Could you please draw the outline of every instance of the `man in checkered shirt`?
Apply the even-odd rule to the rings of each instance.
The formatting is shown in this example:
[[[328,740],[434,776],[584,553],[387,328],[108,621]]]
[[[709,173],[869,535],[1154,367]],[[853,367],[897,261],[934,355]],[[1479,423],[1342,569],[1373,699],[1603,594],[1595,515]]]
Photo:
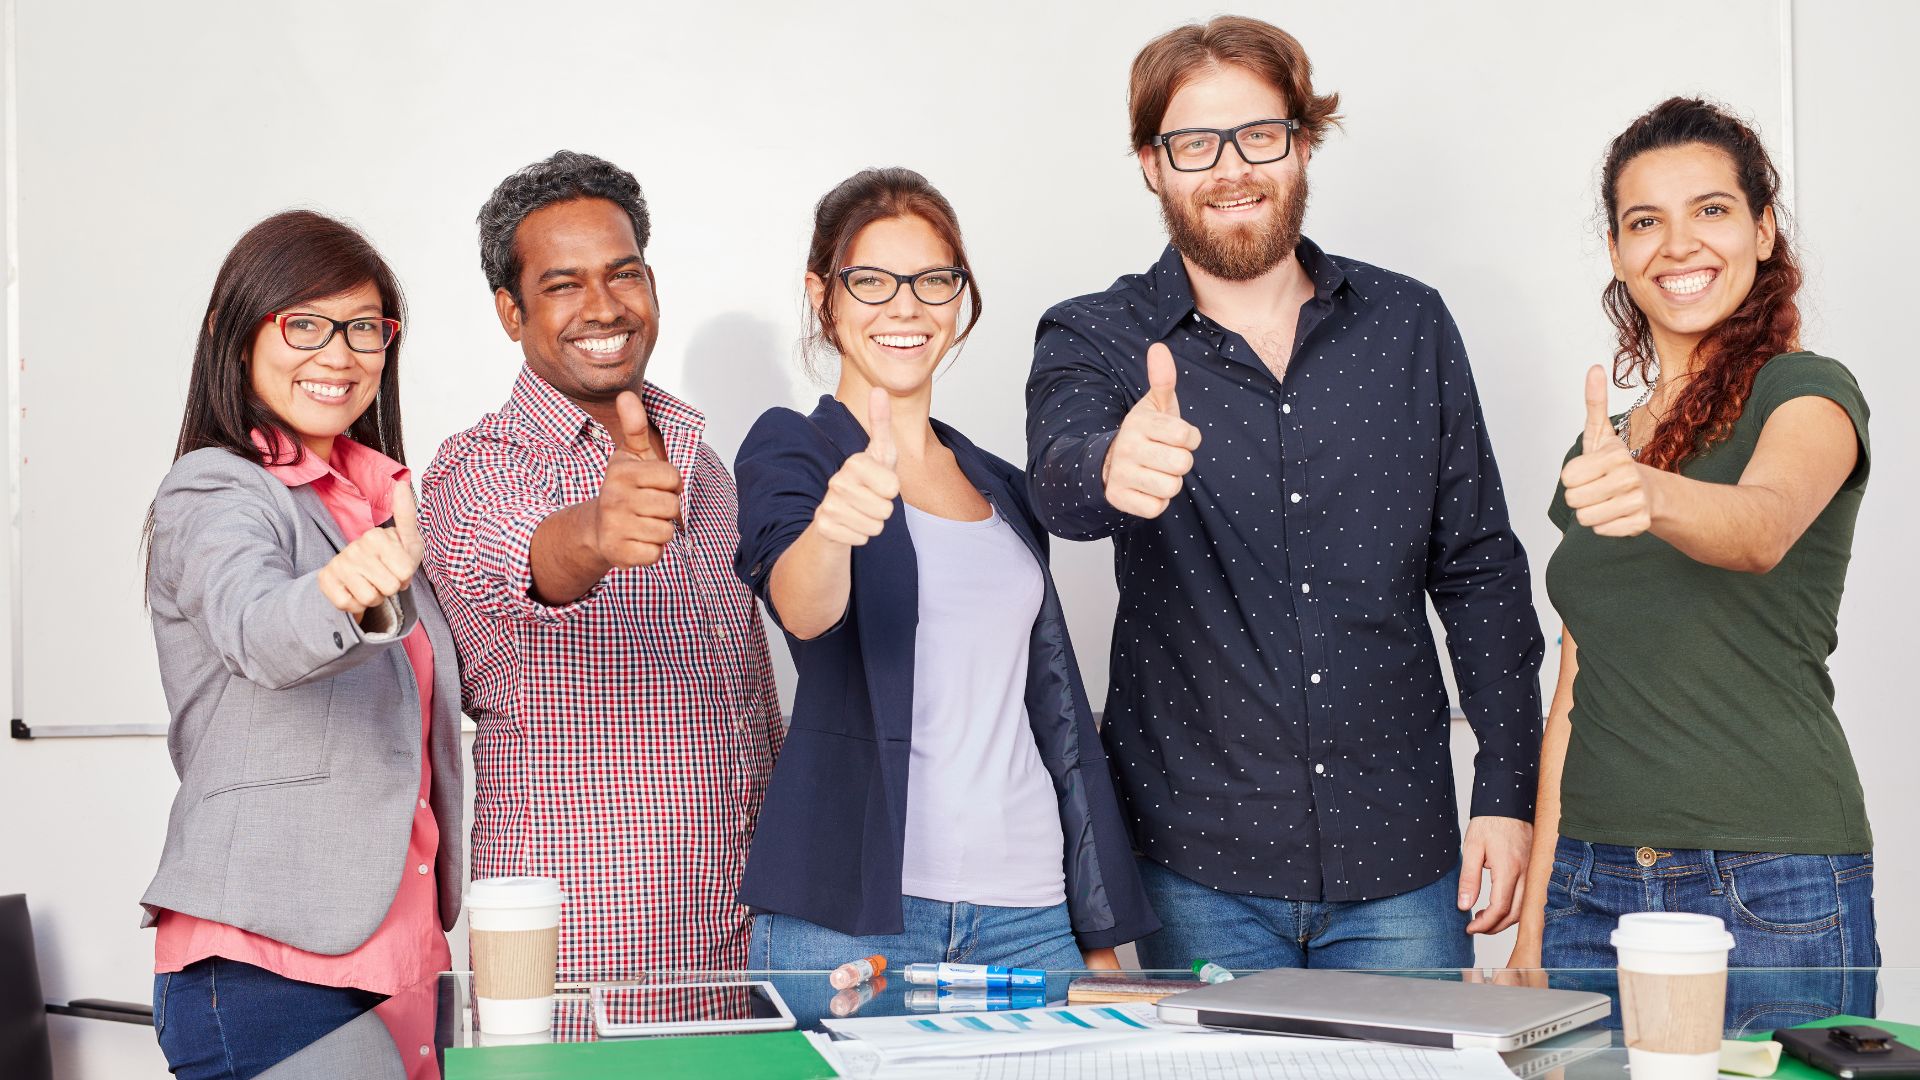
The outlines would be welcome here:
[[[473,876],[542,875],[558,878],[568,896],[558,940],[560,979],[619,979],[650,970],[734,970],[745,966],[750,916],[733,898],[782,731],[767,645],[754,600],[732,569],[738,539],[735,484],[703,437],[703,415],[643,378],[659,324],[652,271],[644,259],[650,221],[640,187],[630,174],[598,158],[562,151],[503,180],[479,213],[482,262],[502,326],[523,351],[524,365],[503,407],[445,442],[422,480],[428,571],[452,622],[461,660],[465,709],[477,722]]]

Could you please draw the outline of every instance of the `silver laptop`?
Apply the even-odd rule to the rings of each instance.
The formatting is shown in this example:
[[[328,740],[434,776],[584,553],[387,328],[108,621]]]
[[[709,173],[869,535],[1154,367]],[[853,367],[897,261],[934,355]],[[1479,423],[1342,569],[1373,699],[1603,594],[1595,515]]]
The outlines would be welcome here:
[[[1265,1033],[1357,1039],[1426,1046],[1514,1050],[1600,1019],[1612,1011],[1609,997],[1598,993],[1465,983],[1424,978],[1343,971],[1282,969],[1264,972],[1166,997],[1156,1005],[1161,1021]]]

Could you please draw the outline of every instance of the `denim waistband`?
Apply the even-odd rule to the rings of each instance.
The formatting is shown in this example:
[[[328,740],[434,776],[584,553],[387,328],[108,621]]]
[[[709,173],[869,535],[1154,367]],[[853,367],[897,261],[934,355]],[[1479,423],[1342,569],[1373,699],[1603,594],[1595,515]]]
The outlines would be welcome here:
[[[1702,874],[1717,881],[1725,871],[1772,860],[1797,857],[1789,853],[1670,848],[1653,845],[1632,846],[1585,842],[1562,836],[1556,845],[1555,858],[1572,865],[1574,878],[1584,881],[1594,874],[1635,878],[1679,878]]]

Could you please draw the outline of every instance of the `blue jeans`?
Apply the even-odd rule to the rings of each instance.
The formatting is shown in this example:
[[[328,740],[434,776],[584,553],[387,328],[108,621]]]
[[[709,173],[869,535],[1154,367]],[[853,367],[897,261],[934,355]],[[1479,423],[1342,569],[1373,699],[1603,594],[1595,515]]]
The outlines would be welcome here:
[[[997,907],[902,896],[903,934],[850,936],[789,915],[767,913],[755,914],[750,939],[749,966],[755,970],[828,970],[854,959],[880,953],[888,959],[887,979],[899,980],[897,972],[910,962],[943,962],[1016,966],[1054,971],[1083,969],[1084,965],[1064,903],[1048,907]],[[782,986],[783,997],[802,1025],[829,1014],[827,1005],[834,992],[823,975],[816,988]]]
[[[1458,866],[1435,882],[1406,894],[1363,901],[1300,901],[1225,893],[1195,882],[1150,860],[1140,859],[1139,868],[1150,901],[1164,928],[1136,944],[1142,967],[1188,969],[1195,959],[1206,959],[1229,969],[1313,968],[1456,969],[1473,965],[1473,942],[1465,929],[1470,916],[1456,907]]]
[[[322,986],[289,979],[258,967],[220,958],[212,958],[192,964],[179,972],[155,975],[154,1004],[155,1034],[173,1075],[190,1080],[246,1080],[263,1072],[383,1002],[384,995],[362,990]]]
[[[1621,914],[1651,911],[1686,912],[1719,916],[1736,940],[1728,964],[1738,968],[1800,969],[1738,975],[1728,981],[1728,1031],[1757,1032],[1842,1014],[1873,1016],[1878,981],[1872,971],[1880,962],[1874,915],[1871,855],[1812,855],[1701,850],[1642,849],[1559,838],[1546,899],[1542,963],[1549,968],[1614,968],[1617,956],[1608,938]],[[1636,853],[1649,850],[1652,865],[1642,867]]]

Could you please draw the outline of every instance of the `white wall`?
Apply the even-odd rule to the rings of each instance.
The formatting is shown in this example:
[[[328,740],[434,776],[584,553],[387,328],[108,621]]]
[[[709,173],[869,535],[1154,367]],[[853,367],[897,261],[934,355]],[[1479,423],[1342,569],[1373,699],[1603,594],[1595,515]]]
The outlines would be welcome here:
[[[1910,683],[1910,631],[1920,588],[1912,553],[1920,518],[1914,511],[1915,471],[1920,455],[1912,411],[1920,396],[1912,322],[1917,274],[1910,259],[1920,248],[1920,221],[1910,207],[1920,179],[1920,148],[1900,120],[1920,105],[1920,80],[1902,43],[1920,38],[1920,6],[1890,2],[1852,5],[1798,4],[1794,21],[1794,90],[1799,222],[1814,314],[1807,341],[1851,365],[1872,406],[1873,472],[1857,526],[1854,561],[1840,623],[1842,645],[1832,661],[1839,708],[1858,762],[1875,836],[1881,942],[1888,964],[1920,965],[1920,830],[1920,801],[1914,772],[1915,698]]]
[[[957,205],[988,303],[979,332],[939,387],[939,411],[993,451],[1023,458],[1021,389],[1035,319],[1048,304],[1149,265],[1162,243],[1156,209],[1126,155],[1125,74],[1134,51],[1156,32],[1211,8],[1138,2],[1067,8],[995,2],[936,9],[891,8],[875,19],[768,3],[542,9],[520,4],[342,2],[266,14],[258,3],[76,5],[20,0],[16,52],[24,483],[22,510],[25,714],[32,724],[165,720],[140,594],[136,540],[145,504],[170,458],[197,317],[223,252],[252,221],[290,204],[318,207],[357,221],[395,264],[412,301],[404,382],[411,458],[422,466],[443,438],[502,401],[519,356],[498,330],[477,264],[472,215],[500,176],[561,146],[599,153],[635,171],[652,201],[664,323],[652,375],[709,412],[713,445],[728,459],[754,415],[813,395],[794,363],[800,266],[813,200],[859,166],[904,163],[926,173]],[[1557,537],[1543,515],[1560,457],[1580,424],[1580,373],[1610,349],[1595,297],[1606,273],[1594,213],[1594,171],[1607,139],[1649,104],[1677,91],[1710,93],[1749,114],[1796,172],[1801,224],[1824,314],[1808,341],[1852,365],[1882,417],[1836,672],[1873,807],[1882,858],[1882,937],[1890,961],[1920,964],[1920,929],[1900,917],[1920,895],[1920,850],[1901,833],[1916,804],[1891,747],[1912,711],[1892,687],[1897,607],[1915,598],[1895,545],[1911,534],[1901,488],[1915,460],[1911,437],[1894,422],[1914,378],[1894,337],[1910,272],[1893,262],[1915,166],[1912,147],[1873,122],[1912,109],[1920,82],[1896,47],[1920,27],[1903,4],[1800,5],[1788,37],[1781,5],[1713,0],[1674,10],[1645,0],[1562,9],[1488,0],[1444,5],[1254,3],[1241,9],[1289,27],[1310,49],[1321,85],[1341,91],[1348,123],[1314,158],[1308,232],[1333,250],[1418,276],[1443,290],[1465,332],[1550,643],[1557,628],[1538,576]],[[133,907],[156,859],[173,782],[161,740],[57,740],[0,745],[0,889],[33,897],[48,996],[145,997],[150,944]],[[1060,544],[1054,558],[1096,701],[1104,684],[1113,588],[1108,546]],[[137,1075],[144,1067],[94,1043],[95,1075]]]

